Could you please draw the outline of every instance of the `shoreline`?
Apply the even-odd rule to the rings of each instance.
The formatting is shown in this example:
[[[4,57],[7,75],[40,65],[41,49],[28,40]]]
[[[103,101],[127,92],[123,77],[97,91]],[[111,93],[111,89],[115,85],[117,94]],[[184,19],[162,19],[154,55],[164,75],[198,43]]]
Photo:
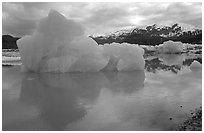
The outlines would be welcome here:
[[[178,125],[179,126],[172,130],[177,131],[202,131],[202,107],[200,106],[201,107],[197,108],[193,111],[191,111],[187,119],[182,123]]]

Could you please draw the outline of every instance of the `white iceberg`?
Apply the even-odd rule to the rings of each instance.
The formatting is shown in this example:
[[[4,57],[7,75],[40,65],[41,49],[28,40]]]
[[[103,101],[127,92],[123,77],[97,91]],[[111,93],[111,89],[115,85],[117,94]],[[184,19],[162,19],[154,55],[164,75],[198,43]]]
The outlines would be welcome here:
[[[191,63],[190,68],[192,70],[197,70],[202,69],[202,65],[197,61],[195,60]]]
[[[39,21],[37,28],[34,33],[30,36],[26,36],[18,40],[17,44],[20,51],[22,62],[22,67],[23,71],[46,72],[54,72],[58,73],[63,72],[97,72],[103,69],[109,68],[110,71],[116,69],[119,71],[144,70],[144,57],[143,59],[144,50],[136,45],[120,44],[116,43],[102,46],[99,46],[95,41],[88,37],[84,35],[84,31],[83,27],[79,24],[73,21],[66,18],[55,10],[51,10],[47,16]],[[111,63],[114,59],[118,60],[114,63]]]
[[[109,57],[109,62],[105,69],[106,70],[113,70],[117,69],[119,71],[128,71],[139,70],[143,70],[145,65],[145,62],[143,57],[144,53],[144,49],[143,49],[137,45],[134,44],[134,45],[126,43],[119,44],[117,43],[114,43],[110,44],[106,44],[102,47],[104,47],[104,55],[107,57]]]
[[[179,53],[183,52],[183,43],[181,42],[176,42],[169,40],[171,41],[167,41],[162,44],[159,45],[158,48],[159,53],[165,53],[170,54]]]
[[[186,43],[183,43],[183,49],[185,50],[194,49],[195,47],[195,45]]]
[[[146,51],[156,51],[157,49],[157,47],[153,46],[144,45],[140,45],[140,47],[141,47]]]

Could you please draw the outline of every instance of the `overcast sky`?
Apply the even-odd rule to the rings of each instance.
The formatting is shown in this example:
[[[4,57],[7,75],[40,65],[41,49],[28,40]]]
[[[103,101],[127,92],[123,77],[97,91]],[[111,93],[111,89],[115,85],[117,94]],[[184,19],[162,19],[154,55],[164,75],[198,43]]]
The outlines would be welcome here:
[[[65,15],[68,18],[74,19],[77,22],[81,23],[85,28],[87,34],[97,34],[104,33],[120,29],[129,27],[136,26],[148,25],[156,23],[164,24],[171,23],[183,23],[192,25],[201,28],[202,24],[202,3],[183,3],[148,3],[150,2],[142,3],[137,2],[133,3],[35,3],[27,2],[25,3],[2,3],[2,34],[11,34],[17,36],[22,36],[31,34],[35,28],[38,20],[43,17],[47,16],[50,9],[54,9]]]

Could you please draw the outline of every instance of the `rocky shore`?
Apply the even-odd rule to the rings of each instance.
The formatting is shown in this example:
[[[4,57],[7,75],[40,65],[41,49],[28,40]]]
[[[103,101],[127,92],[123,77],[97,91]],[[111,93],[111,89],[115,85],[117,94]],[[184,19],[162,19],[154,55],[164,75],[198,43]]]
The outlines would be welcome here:
[[[182,123],[177,127],[173,130],[180,131],[202,131],[202,107],[201,107],[199,108],[198,108],[193,111],[192,110],[188,118]]]

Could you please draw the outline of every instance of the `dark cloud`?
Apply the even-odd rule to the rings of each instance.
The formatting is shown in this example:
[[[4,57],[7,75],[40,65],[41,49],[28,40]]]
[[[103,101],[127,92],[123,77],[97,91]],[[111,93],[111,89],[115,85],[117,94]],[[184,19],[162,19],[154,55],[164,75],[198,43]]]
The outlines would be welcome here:
[[[23,4],[26,4],[24,3],[3,3],[2,6],[3,13],[2,14],[2,33],[5,34],[11,34],[15,36],[21,36],[28,35],[32,34],[33,30],[35,29],[37,20],[41,18],[41,17],[39,14],[39,12],[36,12],[37,9],[33,7],[34,8],[30,8],[26,7],[26,9]]]
[[[22,36],[27,35],[33,34],[32,33],[36,26],[36,22],[34,21],[20,18],[12,17],[11,16],[5,20],[2,21],[2,23],[3,27],[2,27],[4,34],[11,34],[15,36],[20,36],[18,37]]]
[[[103,33],[119,29],[126,27],[135,25],[135,26],[152,24],[155,23],[175,22],[179,22],[201,27],[202,25],[202,3],[197,2],[189,3],[161,3],[157,2],[151,3],[137,3],[139,2],[131,3],[82,3],[84,2],[76,3],[70,2],[64,3],[60,2],[54,3],[38,2],[34,3],[30,2],[18,3],[8,3],[2,2],[2,24],[3,34],[5,33],[19,35],[23,36],[24,35],[31,34],[35,26],[37,21],[41,18],[47,15],[50,9],[54,9],[62,13],[67,17],[81,23],[86,29],[86,33],[90,34],[97,33]]]

